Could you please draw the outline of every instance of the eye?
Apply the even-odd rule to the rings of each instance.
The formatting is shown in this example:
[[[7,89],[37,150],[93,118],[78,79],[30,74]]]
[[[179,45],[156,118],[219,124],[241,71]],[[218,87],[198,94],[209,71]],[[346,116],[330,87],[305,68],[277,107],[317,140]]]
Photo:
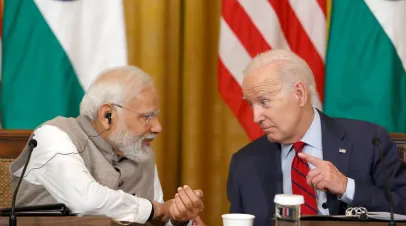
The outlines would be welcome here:
[[[261,105],[264,106],[268,106],[270,102],[268,99],[261,99],[260,102]]]
[[[158,112],[152,112],[150,113],[142,116],[146,119],[145,120],[149,121],[150,119],[158,116]]]
[[[143,115],[143,116],[145,120],[149,120],[151,118],[151,114],[145,114],[147,115]]]

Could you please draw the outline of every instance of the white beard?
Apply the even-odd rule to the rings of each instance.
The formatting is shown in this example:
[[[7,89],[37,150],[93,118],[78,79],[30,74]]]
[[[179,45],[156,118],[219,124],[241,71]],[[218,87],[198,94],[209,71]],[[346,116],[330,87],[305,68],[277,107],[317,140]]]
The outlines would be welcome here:
[[[125,157],[137,163],[142,163],[147,161],[152,155],[152,151],[150,146],[144,145],[142,144],[143,140],[148,139],[155,139],[155,134],[136,135],[127,129],[124,124],[119,124],[116,132],[112,133],[112,134],[108,139],[109,142],[113,147],[122,152]]]

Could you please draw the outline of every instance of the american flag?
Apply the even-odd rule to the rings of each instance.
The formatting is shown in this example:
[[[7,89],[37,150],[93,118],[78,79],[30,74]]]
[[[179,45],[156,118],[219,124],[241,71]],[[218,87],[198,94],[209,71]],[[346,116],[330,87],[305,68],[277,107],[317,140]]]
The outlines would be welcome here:
[[[314,74],[319,95],[323,101],[324,81],[324,62],[326,53],[326,16],[327,0],[222,0],[222,9],[219,52],[219,65],[218,72],[219,90],[222,97],[242,125],[250,139],[255,139],[263,134],[258,125],[253,122],[253,114],[249,105],[243,100],[241,87],[243,76],[242,71],[252,58],[258,54],[267,50],[280,48],[292,50],[308,63]]]

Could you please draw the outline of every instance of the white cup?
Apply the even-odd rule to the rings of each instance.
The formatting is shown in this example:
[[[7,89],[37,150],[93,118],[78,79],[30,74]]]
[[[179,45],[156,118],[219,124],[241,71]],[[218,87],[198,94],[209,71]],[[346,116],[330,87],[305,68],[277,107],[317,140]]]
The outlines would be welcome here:
[[[233,213],[231,214],[223,214],[222,216],[223,222],[223,226],[253,226],[255,216],[250,214],[239,214]]]

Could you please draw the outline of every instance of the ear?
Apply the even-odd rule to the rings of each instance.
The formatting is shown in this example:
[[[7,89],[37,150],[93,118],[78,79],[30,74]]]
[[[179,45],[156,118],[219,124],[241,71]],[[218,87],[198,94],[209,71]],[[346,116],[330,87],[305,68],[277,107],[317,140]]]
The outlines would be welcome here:
[[[109,129],[111,126],[115,113],[113,107],[109,104],[104,104],[99,108],[98,113],[98,119],[105,129]]]
[[[293,85],[294,93],[298,101],[300,107],[302,107],[307,103],[308,95],[307,89],[305,85],[302,81],[298,81]]]

